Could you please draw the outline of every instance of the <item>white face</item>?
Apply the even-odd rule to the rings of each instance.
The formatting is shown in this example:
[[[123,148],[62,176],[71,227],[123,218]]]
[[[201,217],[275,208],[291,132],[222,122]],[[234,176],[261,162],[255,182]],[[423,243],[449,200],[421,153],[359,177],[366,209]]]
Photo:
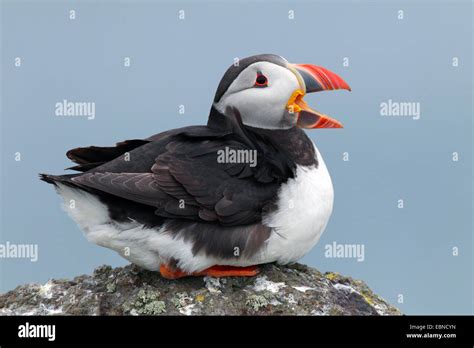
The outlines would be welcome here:
[[[246,125],[259,128],[270,129],[287,129],[293,127],[296,123],[296,115],[288,111],[287,106],[288,101],[296,89],[302,89],[295,74],[290,70],[281,66],[268,62],[258,62],[249,66],[239,74],[219,101],[214,106],[224,115],[228,107],[233,107],[238,109],[242,118],[242,122]],[[257,77],[260,74],[266,77],[267,87],[256,85]]]

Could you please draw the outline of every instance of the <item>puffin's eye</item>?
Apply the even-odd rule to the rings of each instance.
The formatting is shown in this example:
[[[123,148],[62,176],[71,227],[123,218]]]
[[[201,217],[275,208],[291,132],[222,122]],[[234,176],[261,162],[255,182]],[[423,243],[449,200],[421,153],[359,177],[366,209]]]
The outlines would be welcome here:
[[[257,76],[254,87],[267,87],[268,85],[268,81],[266,77],[262,74],[257,74]]]

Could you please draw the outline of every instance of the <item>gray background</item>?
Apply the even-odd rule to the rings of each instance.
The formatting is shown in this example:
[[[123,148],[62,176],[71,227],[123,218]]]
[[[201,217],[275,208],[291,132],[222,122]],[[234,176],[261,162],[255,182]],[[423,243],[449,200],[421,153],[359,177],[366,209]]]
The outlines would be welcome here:
[[[1,188],[1,243],[38,243],[39,261],[1,259],[1,292],[26,282],[45,282],[48,278],[69,277],[90,272],[100,264],[125,265],[125,261],[111,251],[88,243],[74,223],[60,208],[60,200],[51,186],[37,180],[38,172],[59,173],[70,164],[65,156],[65,151],[76,146],[109,145],[125,139],[138,138],[181,126],[205,123],[217,83],[234,58],[268,52],[282,55],[292,62],[318,64],[337,72],[351,85],[353,92],[330,92],[306,96],[309,104],[343,122],[344,130],[315,130],[308,132],[318,146],[331,173],[335,188],[335,204],[333,216],[320,242],[302,261],[325,271],[335,271],[366,281],[373,290],[408,314],[473,314],[472,170],[472,4],[467,1],[443,2],[390,2],[380,3],[359,1],[289,2],[149,2],[34,2],[2,1]],[[380,103],[388,100],[421,102],[421,120],[380,117]],[[55,117],[54,105],[63,100],[96,102],[96,119]],[[365,244],[365,260],[324,258],[324,245],[332,242]],[[68,20],[69,9],[76,9],[77,20]],[[186,11],[186,21],[177,20],[180,8]],[[133,61],[129,69],[122,66],[126,55]],[[14,57],[22,57],[22,67],[14,67]],[[350,67],[342,67],[342,57],[350,57]],[[460,67],[451,67],[452,57],[459,57]],[[399,8],[405,11],[404,21],[396,19]],[[289,9],[295,10],[296,20],[288,20]],[[178,115],[179,104],[185,104],[186,114]],[[452,162],[453,151],[459,152],[460,162]],[[17,150],[22,154],[22,162],[13,161]],[[341,161],[345,150],[350,154],[350,162]],[[405,200],[405,209],[396,208],[400,198]],[[403,294],[405,303],[397,303],[397,294]],[[459,247],[459,256],[452,256],[453,246]]]

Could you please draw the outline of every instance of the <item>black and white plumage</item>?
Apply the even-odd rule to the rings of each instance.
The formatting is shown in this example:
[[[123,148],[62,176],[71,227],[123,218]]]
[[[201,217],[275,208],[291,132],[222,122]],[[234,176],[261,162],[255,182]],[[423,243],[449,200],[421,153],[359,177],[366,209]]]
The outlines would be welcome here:
[[[306,65],[293,65],[276,55],[259,55],[240,60],[239,65],[229,68],[218,87],[207,126],[193,126],[167,131],[142,140],[130,140],[119,143],[114,147],[87,147],[70,150],[66,155],[78,165],[70,168],[80,173],[60,176],[41,174],[42,180],[54,184],[64,201],[64,208],[79,225],[89,241],[114,250],[131,261],[149,270],[159,270],[164,263],[189,274],[199,272],[215,265],[247,266],[270,262],[286,263],[298,260],[316,244],[330,217],[333,203],[333,189],[328,171],[318,150],[300,127],[311,128],[341,127],[338,122],[307,107],[301,97],[307,92],[329,89],[350,89],[341,78],[323,68]],[[217,161],[217,152],[223,149],[254,151],[257,165],[252,167],[247,163],[221,163]]]

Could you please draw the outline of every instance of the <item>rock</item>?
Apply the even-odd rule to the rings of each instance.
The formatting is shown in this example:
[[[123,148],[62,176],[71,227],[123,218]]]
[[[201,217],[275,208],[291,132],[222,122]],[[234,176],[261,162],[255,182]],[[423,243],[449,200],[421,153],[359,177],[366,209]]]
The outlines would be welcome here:
[[[0,315],[401,315],[400,311],[372,292],[364,282],[330,272],[323,274],[315,269],[299,264],[280,266],[273,264],[268,264],[261,267],[259,276],[247,278],[229,278],[193,277],[176,280],[166,280],[157,273],[143,270],[133,265],[113,269],[109,266],[102,266],[96,269],[91,276],[83,275],[70,280],[51,280],[43,285],[32,284],[20,286],[0,296]]]

